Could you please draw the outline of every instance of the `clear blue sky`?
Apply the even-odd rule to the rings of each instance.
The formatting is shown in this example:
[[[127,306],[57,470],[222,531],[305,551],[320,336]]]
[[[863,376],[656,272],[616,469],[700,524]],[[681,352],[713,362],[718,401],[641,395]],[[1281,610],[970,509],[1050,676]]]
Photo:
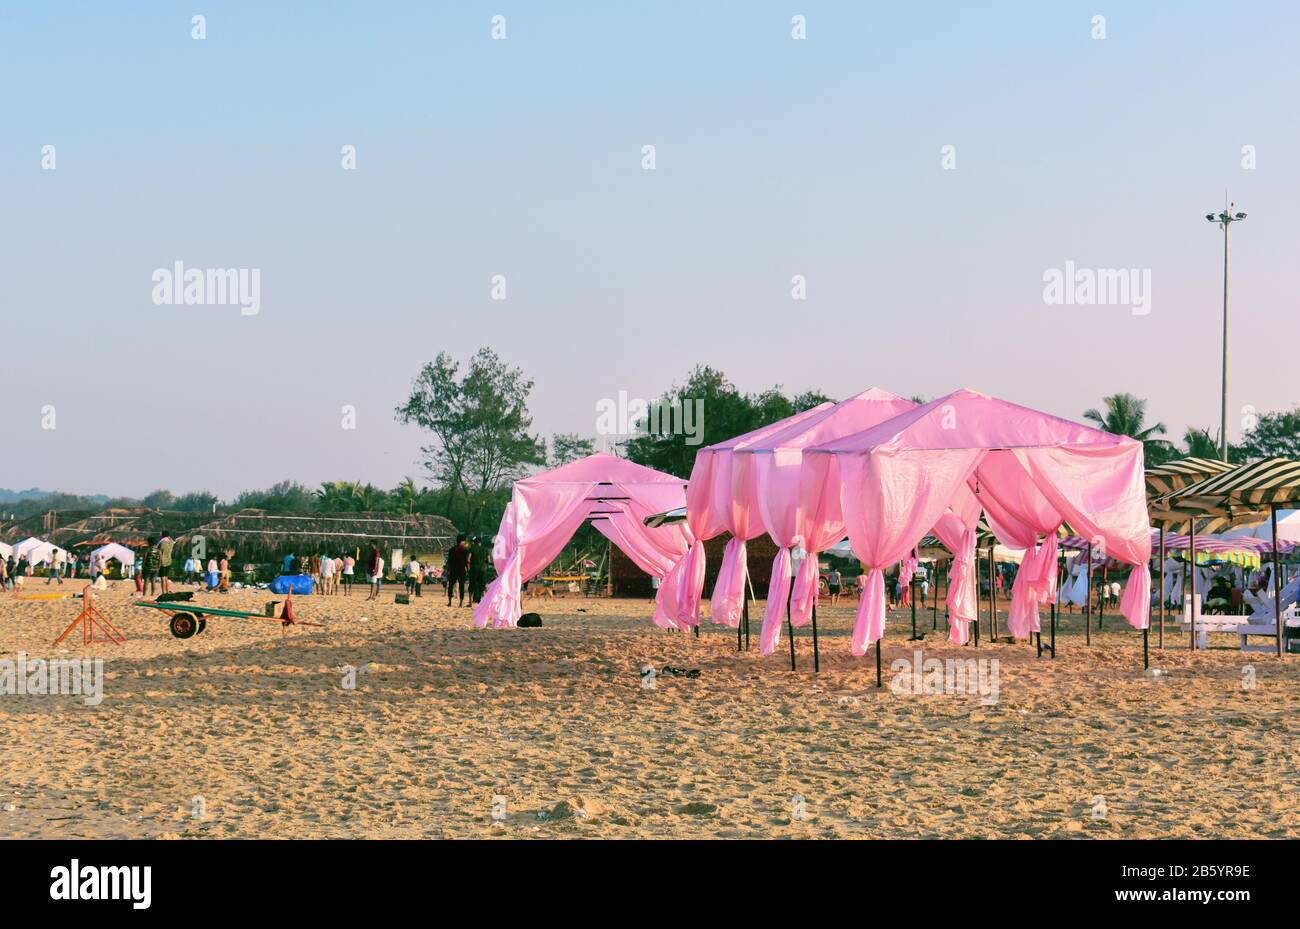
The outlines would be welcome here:
[[[816,387],[840,397],[873,385],[932,396],[965,385],[1073,418],[1117,389],[1138,393],[1179,438],[1185,425],[1217,426],[1221,234],[1202,219],[1229,191],[1251,218],[1233,230],[1233,438],[1241,405],[1274,410],[1300,401],[1300,317],[1294,305],[1300,153],[1300,6],[1293,3],[734,3],[5,3],[0,13],[0,278],[4,282],[0,486],[130,494],[207,488],[224,496],[279,480],[360,479],[388,487],[418,470],[419,433],[391,419],[420,365],[445,349],[463,358],[488,344],[537,380],[532,406],[538,431],[594,434],[596,401],[621,391],[652,398],[700,361],[722,369],[743,389]],[[150,274],[180,259],[188,266],[260,268],[262,311],[153,305]],[[1043,272],[1069,260],[1083,267],[1151,269],[1153,311],[1043,304]],[[809,301],[790,301],[791,275],[807,275]],[[507,275],[508,300],[490,300],[491,275]],[[657,146],[658,170],[640,170],[642,145]],[[808,40],[790,39],[792,15],[807,16]],[[340,169],[342,145],[357,146],[358,170]],[[341,405],[357,407],[358,429],[339,428]],[[506,15],[508,39],[490,39],[490,17]],[[57,170],[41,171],[41,146],[57,146]],[[207,15],[207,40],[190,38],[193,14]],[[957,170],[941,169],[942,146],[956,146]],[[1256,146],[1257,168],[1241,168],[1241,146]],[[57,429],[41,429],[41,407],[56,407]],[[1091,38],[1093,15],[1106,15],[1106,39]]]

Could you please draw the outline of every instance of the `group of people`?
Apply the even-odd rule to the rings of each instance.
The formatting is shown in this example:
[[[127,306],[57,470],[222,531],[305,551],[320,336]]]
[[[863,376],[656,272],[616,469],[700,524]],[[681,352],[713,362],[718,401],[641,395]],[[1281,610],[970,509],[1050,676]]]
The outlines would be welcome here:
[[[148,538],[144,551],[137,553],[133,576],[137,593],[153,596],[155,592],[171,593],[174,568],[173,560],[175,544],[169,535],[165,535],[160,539]],[[181,572],[185,582],[227,594],[231,588],[232,575],[230,553],[224,553],[219,557],[209,557],[205,566],[201,556],[192,553],[184,562]]]
[[[24,553],[16,559],[12,554],[0,560],[0,589],[12,591],[16,585],[24,583],[26,578],[32,577],[39,563],[31,563]],[[76,555],[56,548],[52,554],[46,581],[47,586],[55,583],[62,585],[65,579],[76,578],[78,570],[85,568],[85,562]]]
[[[384,579],[390,574],[403,585],[408,595],[422,598],[425,585],[445,584],[448,606],[452,605],[453,596],[459,595],[459,605],[464,607],[467,591],[471,606],[482,598],[486,588],[488,554],[483,540],[479,536],[470,541],[465,534],[459,534],[454,545],[445,552],[443,565],[438,567],[431,563],[422,564],[414,554],[404,564],[389,566],[377,544],[372,543],[360,557],[368,590],[367,601],[379,599]],[[311,577],[314,591],[322,595],[337,595],[350,596],[357,572],[358,559],[351,554],[317,554],[301,557],[291,553],[284,557],[282,567],[284,575],[306,575]]]
[[[291,553],[284,556],[282,573],[288,575],[307,575],[312,579],[314,592],[324,596],[337,595],[350,596],[355,577],[356,558],[349,553],[327,554],[316,554],[300,557]]]
[[[413,556],[406,569],[406,579],[409,591],[413,589],[415,596],[421,596],[422,569],[431,583],[443,582],[445,586],[448,606],[452,605],[453,596],[458,596],[458,606],[464,607],[468,587],[470,607],[481,600],[486,588],[487,552],[481,536],[469,541],[464,533],[458,535],[455,544],[444,553],[444,563],[440,571],[431,565],[422,568]]]

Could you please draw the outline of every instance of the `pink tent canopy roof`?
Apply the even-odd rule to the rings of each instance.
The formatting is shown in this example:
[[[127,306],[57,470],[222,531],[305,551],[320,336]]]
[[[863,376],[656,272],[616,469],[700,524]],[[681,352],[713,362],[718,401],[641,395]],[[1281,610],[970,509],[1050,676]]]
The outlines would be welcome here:
[[[683,479],[605,452],[598,452],[586,457],[570,462],[556,468],[527,477],[516,483],[532,486],[567,483],[601,484],[606,483],[623,485],[675,483],[682,485],[686,483]]]
[[[725,451],[730,450],[762,440],[793,426],[801,423],[818,414],[832,409],[836,404],[828,401],[785,418],[758,428],[742,435],[702,448],[700,452]]]
[[[848,430],[852,432],[860,431],[854,426],[866,420],[872,426],[877,425],[882,411],[892,411],[892,416],[914,408],[916,404],[880,388],[873,387],[831,406],[815,408],[811,415],[792,422],[780,429],[742,442],[735,450],[740,453],[773,453],[786,450],[799,450],[841,437]]]
[[[865,430],[808,447],[806,453],[854,454],[876,451],[1037,448],[1056,446],[1111,446],[1137,443],[1133,438],[1115,435],[966,388],[962,388]]]
[[[954,641],[964,642],[965,628],[974,617],[970,566],[979,514],[982,509],[1001,542],[1030,551],[1019,575],[1008,626],[1018,638],[1037,628],[1037,602],[1048,602],[1052,593],[1057,530],[1064,520],[1090,538],[1098,538],[1111,555],[1129,564],[1146,565],[1150,554],[1149,518],[1146,505],[1141,443],[964,388],[896,416],[873,427],[804,449],[803,472],[806,505],[830,512],[839,507],[855,554],[870,570],[851,642],[857,655],[884,633],[883,566],[907,556],[931,526],[953,553],[962,566],[960,579],[949,589]],[[1120,609],[1133,626],[1146,628],[1150,577],[1144,570],[1133,573]]]

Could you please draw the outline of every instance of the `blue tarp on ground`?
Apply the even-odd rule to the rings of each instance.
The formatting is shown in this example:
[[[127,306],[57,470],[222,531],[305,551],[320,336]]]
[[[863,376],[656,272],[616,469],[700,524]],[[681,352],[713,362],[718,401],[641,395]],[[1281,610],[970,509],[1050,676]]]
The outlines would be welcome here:
[[[272,593],[283,595],[291,592],[298,595],[309,595],[313,593],[313,579],[308,575],[281,575],[269,584],[269,589]]]

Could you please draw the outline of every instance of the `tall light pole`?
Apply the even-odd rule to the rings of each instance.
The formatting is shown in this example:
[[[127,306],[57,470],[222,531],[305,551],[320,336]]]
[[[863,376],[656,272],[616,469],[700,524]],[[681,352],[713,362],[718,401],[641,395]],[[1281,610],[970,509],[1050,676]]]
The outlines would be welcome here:
[[[1222,370],[1221,419],[1220,433],[1221,457],[1224,462],[1228,461],[1227,417],[1228,413],[1228,279],[1229,257],[1229,227],[1231,223],[1244,220],[1247,214],[1240,212],[1232,213],[1235,203],[1230,203],[1227,209],[1218,214],[1206,214],[1206,220],[1222,227],[1224,240],[1223,307]]]

